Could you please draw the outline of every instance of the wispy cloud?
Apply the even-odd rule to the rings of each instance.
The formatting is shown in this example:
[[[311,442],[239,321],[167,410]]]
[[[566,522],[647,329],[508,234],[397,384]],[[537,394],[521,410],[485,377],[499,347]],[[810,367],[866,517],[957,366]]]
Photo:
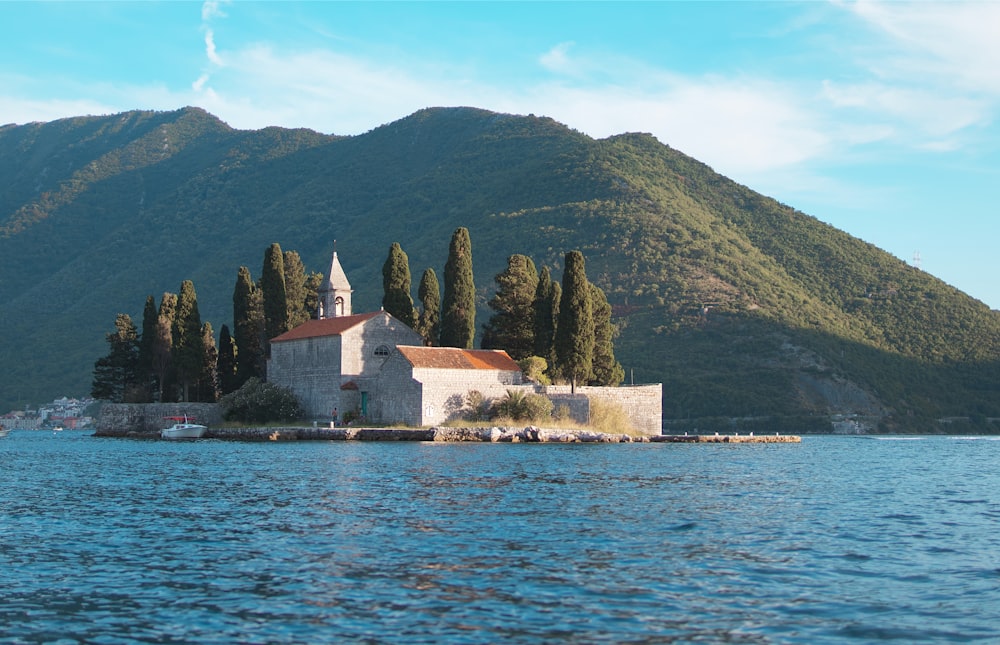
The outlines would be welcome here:
[[[1000,108],[1000,42],[995,33],[1000,21],[1000,4],[984,2],[966,3],[894,3],[863,0],[855,3],[835,3],[859,19],[875,37],[850,50],[859,69],[868,73],[864,81],[851,83],[824,81],[823,95],[833,108],[844,112],[843,120],[852,120],[863,127],[878,122],[889,125],[883,132],[898,145],[927,150],[953,151],[974,138],[964,134],[992,122]]]
[[[1000,40],[997,36],[997,29],[1000,24],[1000,3],[980,2],[894,3],[863,0],[844,6],[872,27],[890,37],[895,48],[886,59],[872,62],[873,69],[897,78],[933,78],[936,84],[955,86],[976,94],[986,93],[1000,98],[1000,76],[996,73],[1000,64]]]
[[[215,18],[225,17],[226,15],[222,8],[224,5],[228,4],[228,0],[206,0],[203,4],[201,13],[202,21],[206,23]]]
[[[204,34],[205,55],[211,66],[215,68],[225,67],[225,62],[218,52],[215,41],[215,34],[211,25],[213,20],[226,17],[226,13],[222,9],[223,4],[228,4],[228,0],[207,0],[202,4],[201,18],[202,22],[201,27]],[[211,79],[211,70],[206,70],[191,84],[191,88],[197,93],[215,94],[208,84]]]
[[[204,38],[206,50],[206,55],[210,62],[218,66],[224,66],[224,62],[218,54],[214,39],[214,33],[212,29],[205,29],[205,38]]]
[[[571,67],[569,51],[574,44],[573,42],[564,42],[555,46],[540,56],[539,63],[546,69],[553,72],[564,74],[574,72]]]

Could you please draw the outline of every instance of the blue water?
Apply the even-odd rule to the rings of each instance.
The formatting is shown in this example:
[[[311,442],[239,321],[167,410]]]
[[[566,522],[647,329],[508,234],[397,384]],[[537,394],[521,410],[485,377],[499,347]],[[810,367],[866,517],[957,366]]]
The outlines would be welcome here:
[[[0,440],[0,643],[76,643],[557,642],[725,642],[729,643],[1000,642],[1000,440],[938,437],[912,440],[807,436],[799,445],[302,443],[168,442],[94,438],[82,432],[14,432]]]

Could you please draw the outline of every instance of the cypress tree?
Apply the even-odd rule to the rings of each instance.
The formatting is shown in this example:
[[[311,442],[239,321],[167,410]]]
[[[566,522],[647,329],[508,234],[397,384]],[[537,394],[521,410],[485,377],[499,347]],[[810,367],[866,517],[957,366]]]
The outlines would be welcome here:
[[[591,283],[590,288],[595,335],[592,371],[588,384],[602,386],[618,386],[624,379],[624,371],[620,363],[615,359],[614,350],[614,339],[617,335],[618,331],[611,319],[612,315],[612,310],[604,291]]]
[[[264,361],[262,340],[263,336],[263,319],[259,291],[255,286],[248,268],[242,265],[238,271],[233,297],[233,330],[237,353],[237,376],[235,384],[237,389],[251,377],[262,378]]]
[[[440,342],[441,346],[472,349],[475,335],[475,292],[470,235],[466,228],[460,227],[454,233],[451,240],[448,259],[445,268]]]
[[[589,284],[586,277],[584,256],[579,250],[566,253],[559,316],[555,339],[555,348],[558,372],[570,382],[573,394],[578,382],[585,382],[590,376],[592,370],[594,351],[594,323]]]
[[[549,267],[544,267],[540,272],[533,303],[533,320],[534,342],[533,351],[534,355],[547,359],[551,350],[555,327],[555,321],[552,315],[550,293],[552,282]]]
[[[384,310],[410,327],[414,327],[414,315],[413,302],[411,294],[411,275],[408,263],[408,257],[397,242],[393,242],[390,247],[388,255],[382,269],[384,294],[382,304]]]
[[[419,317],[418,330],[424,338],[425,345],[430,346],[437,345],[440,333],[440,307],[441,307],[439,282],[433,269],[429,268],[424,271],[417,293],[422,305],[422,311]]]
[[[294,328],[310,319],[310,315],[307,308],[307,274],[299,254],[295,251],[286,251],[283,256],[288,329]]]
[[[234,391],[239,388],[236,382],[237,366],[237,355],[238,349],[232,338],[228,325],[223,324],[220,333],[216,369],[220,393],[224,395]]]
[[[213,403],[219,398],[218,359],[218,352],[215,342],[213,329],[211,323],[206,321],[203,325],[201,334],[204,351],[204,359],[201,372],[198,381],[198,401]]]
[[[184,280],[181,286],[172,328],[172,356],[178,383],[181,389],[181,401],[191,401],[192,387],[196,386],[204,368],[205,358],[205,348],[202,335],[202,325],[198,308],[197,297],[192,280]]]
[[[141,334],[139,338],[137,365],[137,381],[145,391],[145,402],[151,401],[155,380],[155,373],[153,365],[153,350],[156,338],[158,323],[158,314],[155,299],[151,294],[146,299],[143,315]]]
[[[561,285],[557,282],[552,281],[549,267],[543,267],[538,282],[533,305],[534,339],[534,355],[546,359],[550,372],[554,372],[555,357],[554,344],[561,294]]]
[[[530,257],[520,254],[509,256],[507,267],[504,271],[496,275],[494,279],[497,285],[497,292],[488,304],[494,313],[483,329],[482,349],[504,349],[515,360],[521,360],[533,355],[535,335],[534,328],[534,301],[538,285],[539,277],[534,264]]]
[[[156,333],[153,348],[153,370],[157,383],[157,401],[164,402],[175,399],[172,395],[173,374],[172,345],[172,332],[177,303],[177,295],[166,291],[162,296],[158,312]]]
[[[265,340],[265,355],[269,354],[269,340],[289,330],[288,311],[283,255],[279,243],[272,243],[265,252],[260,287],[262,299]]]
[[[118,403],[127,401],[137,388],[138,346],[138,333],[129,315],[119,313],[116,318],[115,331],[106,335],[106,339],[109,345],[109,354],[96,361],[92,386],[92,394],[94,398]]]

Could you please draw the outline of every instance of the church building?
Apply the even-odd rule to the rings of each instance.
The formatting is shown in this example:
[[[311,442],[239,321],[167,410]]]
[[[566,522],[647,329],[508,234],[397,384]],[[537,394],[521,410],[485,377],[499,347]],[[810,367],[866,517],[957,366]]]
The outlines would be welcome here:
[[[504,351],[425,347],[421,335],[385,311],[356,314],[352,312],[351,297],[353,292],[335,251],[319,295],[318,317],[272,339],[267,369],[268,381],[291,389],[299,399],[307,415],[313,418],[327,418],[336,413],[341,420],[349,413],[376,423],[421,426],[440,424],[459,413],[469,391],[476,390],[488,398],[501,398],[511,386],[522,385],[522,375],[518,366]]]

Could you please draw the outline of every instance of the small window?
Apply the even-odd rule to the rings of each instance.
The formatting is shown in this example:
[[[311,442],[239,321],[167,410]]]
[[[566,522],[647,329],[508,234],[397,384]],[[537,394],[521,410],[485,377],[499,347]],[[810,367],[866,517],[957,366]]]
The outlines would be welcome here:
[[[384,345],[379,345],[374,351],[374,356],[379,357],[385,358],[389,356],[390,350],[388,346]]]

